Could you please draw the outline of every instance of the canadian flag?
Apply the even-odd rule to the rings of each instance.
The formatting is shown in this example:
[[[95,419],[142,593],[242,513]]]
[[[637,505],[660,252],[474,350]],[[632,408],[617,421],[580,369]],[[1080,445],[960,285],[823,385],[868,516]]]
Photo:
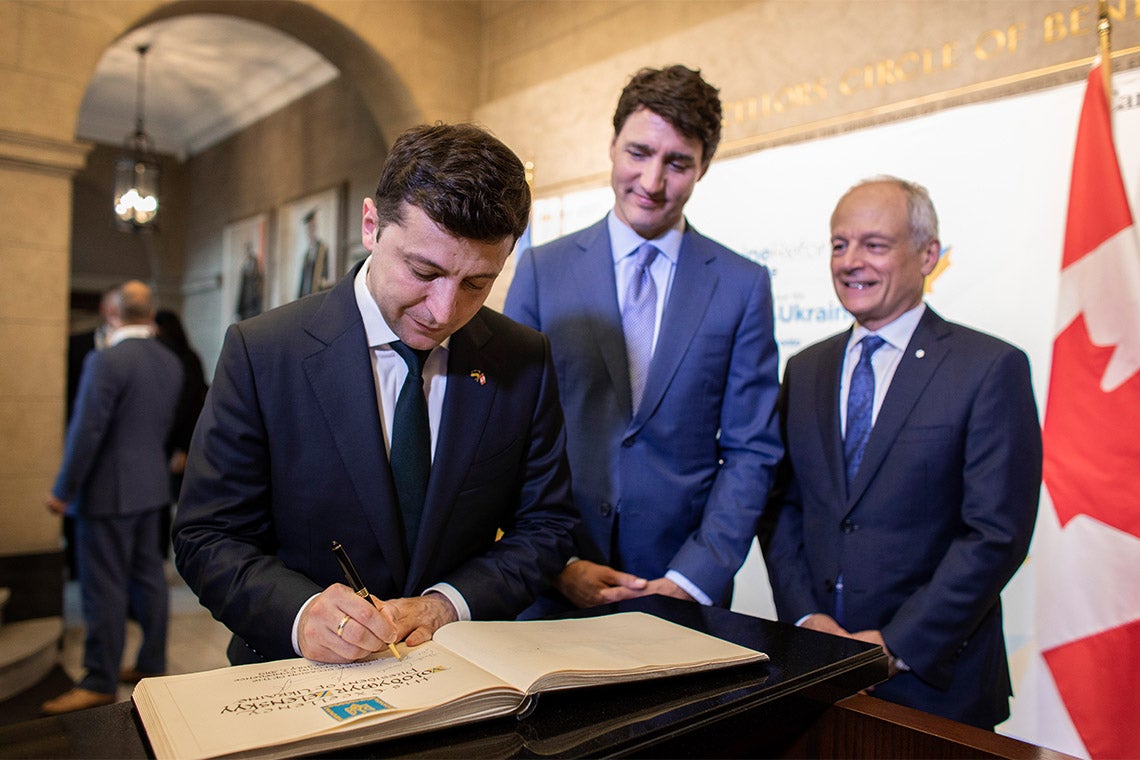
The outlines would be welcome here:
[[[1113,143],[1110,112],[1099,62],[1089,74],[1076,140],[1060,282],[1057,325],[1044,426],[1044,479],[1046,490],[1035,537],[1037,645],[1046,666],[1036,681],[1041,693],[1027,696],[1039,703],[1039,743],[1094,758],[1140,758],[1140,248]]]

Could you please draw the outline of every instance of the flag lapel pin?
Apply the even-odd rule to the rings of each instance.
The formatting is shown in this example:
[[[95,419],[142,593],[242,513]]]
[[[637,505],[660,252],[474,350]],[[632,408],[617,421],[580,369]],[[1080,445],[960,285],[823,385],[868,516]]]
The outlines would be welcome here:
[[[472,370],[468,375],[473,379],[480,385],[486,385],[486,377],[483,371],[479,370]]]

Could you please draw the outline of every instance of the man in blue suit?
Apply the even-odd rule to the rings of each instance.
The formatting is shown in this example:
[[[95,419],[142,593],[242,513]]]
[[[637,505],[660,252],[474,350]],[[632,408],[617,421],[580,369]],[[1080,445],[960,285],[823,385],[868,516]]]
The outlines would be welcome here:
[[[481,305],[527,222],[530,196],[522,164],[504,144],[469,124],[414,127],[394,141],[374,196],[362,204],[362,244],[371,255],[332,288],[231,326],[191,446],[174,530],[177,567],[205,606],[235,634],[227,653],[234,664],[299,656],[326,662],[353,662],[404,640],[412,647],[428,639],[442,625],[457,619],[512,619],[535,598],[567,560],[575,518],[570,498],[562,416],[548,340]],[[330,546],[341,542],[380,608],[352,592]]]
[[[685,204],[711,162],[720,138],[721,108],[718,93],[695,71],[679,65],[639,71],[624,89],[616,109],[610,155],[615,206],[599,224],[522,254],[506,302],[505,313],[549,336],[566,414],[574,500],[584,520],[575,540],[575,557],[557,578],[559,597],[549,597],[526,614],[537,616],[567,605],[586,606],[655,593],[722,606],[731,602],[732,580],[749,550],[781,449],[774,412],[778,388],[770,281],[767,270],[698,233],[682,216]]]
[[[85,359],[60,470],[46,502],[49,511],[74,516],[82,605],[87,630],[84,657],[85,676],[76,688],[43,704],[44,713],[55,714],[113,703],[119,679],[128,607],[142,627],[143,638],[135,667],[121,675],[126,680],[138,680],[137,674],[158,674],[165,671],[168,593],[158,541],[161,510],[170,502],[169,477],[165,447],[184,379],[180,360],[153,337],[154,307],[150,289],[138,280],[125,283],[111,297],[116,301],[104,350],[90,352]]]
[[[1003,635],[1000,593],[1027,553],[1037,510],[1042,464],[1041,437],[1026,354],[999,339],[944,320],[923,303],[924,280],[938,262],[940,250],[936,212],[924,187],[884,176],[857,185],[840,199],[831,219],[833,285],[843,306],[856,318],[853,328],[805,349],[787,362],[779,411],[788,454],[774,493],[775,528],[765,555],[779,618],[809,628],[880,644],[891,658],[890,679],[873,690],[874,696],[989,729],[1007,717],[1011,689]]]

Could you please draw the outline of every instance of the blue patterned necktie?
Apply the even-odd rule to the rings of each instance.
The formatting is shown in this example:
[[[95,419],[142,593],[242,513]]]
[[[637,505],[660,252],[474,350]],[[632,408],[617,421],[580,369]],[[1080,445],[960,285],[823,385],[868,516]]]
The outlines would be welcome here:
[[[622,322],[628,358],[633,412],[637,411],[643,394],[652,355],[657,299],[656,285],[649,270],[659,251],[650,243],[646,242],[641,245],[636,253],[635,269],[627,287],[622,316]]]
[[[394,412],[390,462],[399,504],[403,520],[409,555],[414,549],[424,505],[431,462],[431,436],[428,412],[423,383],[423,367],[431,350],[415,350],[398,340],[390,344],[408,366],[408,372],[398,397]]]
[[[861,340],[862,348],[860,357],[852,374],[848,395],[844,447],[848,490],[857,474],[872,427],[872,415],[875,392],[875,381],[871,359],[873,355],[886,341],[877,335],[867,335]],[[841,569],[836,578],[834,619],[843,627],[847,626],[845,606],[843,577]]]
[[[875,393],[875,382],[871,359],[873,355],[885,342],[883,338],[875,335],[868,335],[861,340],[862,348],[861,355],[851,377],[846,414],[846,430],[844,443],[847,483],[849,487],[858,471],[872,427],[872,412]]]

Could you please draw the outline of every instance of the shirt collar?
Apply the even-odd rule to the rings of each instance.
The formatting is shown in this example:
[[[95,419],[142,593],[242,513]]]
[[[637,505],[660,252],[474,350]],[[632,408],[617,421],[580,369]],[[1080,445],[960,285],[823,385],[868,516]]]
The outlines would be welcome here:
[[[354,292],[358,309],[361,315],[364,326],[369,347],[374,349],[389,344],[399,339],[383,317],[375,300],[368,289],[367,278],[370,267],[371,259],[371,253],[366,259],[354,279]],[[449,346],[450,336],[440,344],[445,348]]]
[[[634,252],[645,240],[617,217],[615,211],[611,209],[606,219],[611,243],[612,253],[615,264],[622,259]],[[683,216],[676,225],[657,238],[647,242],[652,242],[658,249],[673,265],[677,263],[686,223]]]
[[[105,347],[110,347],[116,345],[124,340],[134,338],[149,338],[153,337],[153,330],[152,326],[144,324],[132,324],[128,325],[124,325],[113,330],[107,337]]]
[[[905,312],[890,323],[881,328],[873,333],[885,340],[891,346],[901,351],[907,346],[926,308],[925,303],[921,301],[919,305]],[[856,322],[847,346],[849,350],[872,332]]]

